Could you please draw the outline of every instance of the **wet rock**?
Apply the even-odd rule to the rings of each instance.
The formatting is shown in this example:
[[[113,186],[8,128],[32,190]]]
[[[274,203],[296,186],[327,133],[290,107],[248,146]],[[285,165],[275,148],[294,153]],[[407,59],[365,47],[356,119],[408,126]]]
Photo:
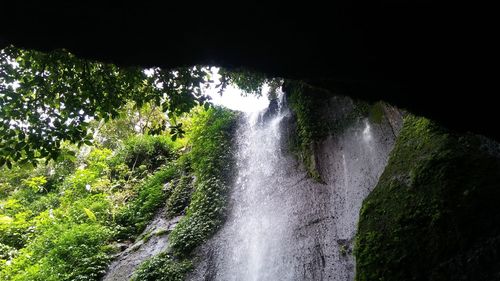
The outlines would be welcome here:
[[[390,118],[382,119],[380,123],[374,124],[367,118],[358,120],[337,135],[331,135],[314,146],[315,166],[324,182],[320,183],[308,177],[306,171],[290,152],[287,138],[293,136],[294,122],[285,106],[281,105],[277,114],[264,113],[260,116],[249,116],[241,122],[239,133],[237,160],[238,177],[232,188],[229,214],[225,225],[214,237],[196,251],[196,265],[188,280],[354,280],[354,259],[352,255],[352,242],[355,235],[362,201],[375,186],[386,164],[388,156],[394,144],[395,135],[399,132],[396,113]],[[336,97],[326,101],[322,111],[332,122],[348,113],[353,108],[351,99]]]
[[[130,280],[134,272],[142,262],[168,249],[168,233],[173,229],[180,219],[181,216],[168,220],[164,216],[164,209],[161,209],[143,232],[132,245],[128,244],[119,244],[121,248],[126,247],[122,252],[116,255],[116,257],[109,267],[107,272],[102,281],[119,281]]]

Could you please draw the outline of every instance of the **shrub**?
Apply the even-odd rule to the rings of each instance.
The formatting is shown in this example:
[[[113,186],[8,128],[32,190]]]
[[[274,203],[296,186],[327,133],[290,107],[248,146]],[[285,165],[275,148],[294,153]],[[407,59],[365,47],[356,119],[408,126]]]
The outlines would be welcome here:
[[[103,247],[108,241],[112,233],[108,228],[94,224],[81,224],[77,225],[57,224],[53,224],[52,227],[40,235],[25,248],[21,250],[20,255],[12,260],[12,264],[4,269],[0,274],[0,279],[5,280],[97,280],[105,271],[109,258]]]
[[[211,236],[223,222],[225,212],[228,184],[231,179],[230,171],[233,166],[232,147],[232,139],[238,115],[232,111],[220,108],[213,108],[206,111],[198,111],[193,118],[192,126],[189,134],[191,149],[189,156],[193,171],[196,177],[195,190],[192,196],[192,200],[186,211],[186,215],[178,224],[170,235],[171,246],[176,256],[183,257],[188,256],[194,248],[198,246]]]
[[[152,171],[165,164],[170,160],[175,159],[175,145],[169,136],[156,136],[143,135],[139,136],[134,136],[130,138],[125,142],[123,147],[118,152],[114,158],[110,161],[110,165],[114,167],[121,163],[125,163],[130,170],[135,170],[140,166],[144,165],[148,171]]]
[[[167,253],[162,253],[143,263],[135,273],[131,280],[134,281],[181,281],[185,280],[184,276],[192,269],[192,263],[187,260],[182,260],[180,261],[174,260],[172,256]]]
[[[183,176],[176,182],[172,181],[170,185],[175,185],[166,205],[166,216],[169,218],[179,215],[185,210],[189,203],[191,199],[191,194],[193,190],[192,183],[193,179],[189,176]]]
[[[145,180],[137,189],[137,196],[131,200],[128,204],[120,209],[116,216],[116,221],[120,230],[119,233],[119,238],[130,238],[135,235],[139,234],[153,217],[155,213],[165,202],[171,191],[164,189],[164,185],[175,177],[180,173],[180,165],[172,164],[161,169]]]

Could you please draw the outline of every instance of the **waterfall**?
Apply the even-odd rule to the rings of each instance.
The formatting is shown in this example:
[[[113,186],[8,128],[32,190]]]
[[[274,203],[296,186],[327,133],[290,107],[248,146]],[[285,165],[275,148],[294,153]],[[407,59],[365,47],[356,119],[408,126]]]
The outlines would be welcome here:
[[[352,246],[362,201],[375,185],[385,165],[394,141],[394,137],[387,120],[382,124],[373,125],[366,119],[359,120],[338,136],[331,136],[317,145],[317,164],[325,183],[319,183],[308,177],[305,170],[290,151],[287,137],[293,133],[286,132],[293,128],[293,118],[281,93],[278,101],[262,112],[246,113],[237,130],[236,178],[231,188],[229,212],[225,223],[215,236],[198,250],[198,262],[188,280],[258,281],[279,280],[352,280],[354,276],[354,260],[352,254]],[[336,100],[337,105],[345,109],[352,105],[352,100]]]
[[[237,134],[237,144],[238,150],[236,156],[238,173],[231,196],[231,211],[224,231],[227,239],[218,253],[220,264],[216,277],[217,280],[239,280],[243,281],[270,280],[287,280],[288,271],[285,263],[286,259],[285,252],[291,231],[288,219],[289,210],[283,200],[287,193],[282,182],[289,177],[283,167],[287,166],[286,160],[281,149],[281,132],[280,127],[284,118],[289,115],[289,110],[279,102],[275,113],[267,114],[260,112],[247,114],[241,124]]]

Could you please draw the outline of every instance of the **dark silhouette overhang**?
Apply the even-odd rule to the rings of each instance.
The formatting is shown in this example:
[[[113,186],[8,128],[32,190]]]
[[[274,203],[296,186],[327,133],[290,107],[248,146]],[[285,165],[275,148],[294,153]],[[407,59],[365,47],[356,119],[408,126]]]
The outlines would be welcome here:
[[[500,141],[500,132],[496,129],[497,107],[491,94],[496,92],[486,86],[493,76],[479,65],[489,59],[486,32],[476,20],[477,16],[468,8],[458,11],[446,6],[437,6],[433,3],[381,3],[357,7],[349,4],[327,3],[320,5],[306,1],[295,5],[290,2],[281,4],[238,2],[216,4],[209,2],[159,5],[143,1],[114,4],[49,4],[39,1],[30,5],[24,4],[5,5],[2,9],[2,25],[0,29],[0,47],[12,44],[20,47],[45,51],[64,48],[81,57],[113,63],[123,66],[158,66],[168,68],[198,64],[218,65],[233,68],[242,67],[272,76],[304,80],[311,84],[339,93],[374,101],[382,99],[418,114],[432,118],[453,129],[484,134]]]

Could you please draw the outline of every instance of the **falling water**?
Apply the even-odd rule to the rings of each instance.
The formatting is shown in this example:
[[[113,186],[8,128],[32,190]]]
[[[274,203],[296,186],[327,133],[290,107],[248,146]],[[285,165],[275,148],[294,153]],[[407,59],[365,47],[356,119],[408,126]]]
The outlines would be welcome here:
[[[261,280],[288,280],[286,267],[283,262],[286,257],[284,252],[286,248],[285,241],[289,238],[290,228],[287,215],[289,211],[284,204],[273,199],[277,193],[285,194],[284,186],[280,182],[287,177],[281,167],[286,165],[281,148],[281,135],[280,125],[289,112],[286,108],[281,107],[280,103],[276,113],[267,116],[262,112],[248,114],[238,132],[238,144],[237,161],[238,175],[232,196],[234,204],[226,231],[231,232],[231,239],[227,241],[226,247],[219,253],[228,260],[218,269],[217,280],[246,280],[250,281]]]
[[[325,183],[320,183],[310,179],[304,169],[289,151],[288,137],[293,128],[293,119],[281,95],[276,106],[262,112],[245,114],[237,131],[236,178],[231,190],[229,214],[226,223],[218,233],[200,249],[198,262],[189,280],[257,281],[318,280],[352,280],[354,275],[354,260],[352,256],[352,244],[362,201],[374,186],[384,167],[393,142],[392,132],[388,138],[387,124],[372,126],[368,120],[359,120],[339,136],[331,136],[317,146],[317,164]],[[353,104],[343,100],[339,104],[343,108]]]

